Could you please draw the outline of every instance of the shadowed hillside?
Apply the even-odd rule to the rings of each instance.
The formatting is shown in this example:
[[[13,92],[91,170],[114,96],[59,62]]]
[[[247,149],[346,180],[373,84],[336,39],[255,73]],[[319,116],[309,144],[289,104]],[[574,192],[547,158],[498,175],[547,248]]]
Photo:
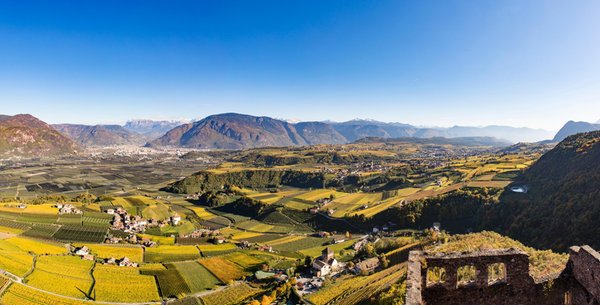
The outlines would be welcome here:
[[[545,155],[523,174],[522,182],[528,186],[528,193],[522,194],[507,192],[501,199],[501,203],[488,213],[485,226],[509,235],[535,247],[563,250],[574,244],[588,244],[595,248],[600,247],[600,228],[597,224],[600,217],[600,151],[600,130],[568,137]]]

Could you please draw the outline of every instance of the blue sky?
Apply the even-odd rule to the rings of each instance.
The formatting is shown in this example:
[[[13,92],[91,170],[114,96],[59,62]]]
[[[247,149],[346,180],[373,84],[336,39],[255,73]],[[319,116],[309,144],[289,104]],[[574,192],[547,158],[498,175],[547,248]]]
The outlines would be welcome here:
[[[30,113],[48,122],[101,123],[121,123],[131,118],[190,119],[223,112],[236,112],[290,119],[313,120],[367,118],[432,126],[497,124],[557,129],[569,119],[592,121],[600,120],[600,1],[513,0],[423,1],[380,0],[297,1],[0,1],[0,112],[5,114]]]

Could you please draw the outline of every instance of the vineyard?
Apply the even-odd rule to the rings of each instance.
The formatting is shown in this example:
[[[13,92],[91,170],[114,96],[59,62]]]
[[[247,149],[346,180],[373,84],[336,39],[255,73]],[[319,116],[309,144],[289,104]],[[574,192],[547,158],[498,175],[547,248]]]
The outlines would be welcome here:
[[[210,256],[220,255],[224,254],[229,253],[238,249],[236,245],[234,244],[228,243],[224,243],[226,244],[204,244],[198,245],[198,248],[203,256],[207,257]]]
[[[142,247],[137,245],[121,245],[99,244],[73,244],[77,247],[86,246],[90,249],[92,253],[98,257],[103,258],[113,258],[120,259],[126,257],[135,262],[143,262],[143,258],[144,252]]]
[[[24,276],[32,268],[33,264],[33,256],[26,253],[14,252],[0,251],[0,269],[5,270],[9,272],[18,276]]]
[[[47,242],[39,241],[27,238],[18,237],[14,237],[1,241],[2,242],[8,243],[18,248],[23,251],[28,252],[34,253],[38,255],[47,254],[67,254],[67,249],[65,245]]]
[[[238,304],[247,299],[261,292],[261,290],[249,287],[246,283],[239,283],[228,287],[224,289],[209,294],[201,297],[200,298],[205,305],[233,305]]]
[[[233,263],[229,261],[219,257],[213,257],[199,260],[200,264],[210,271],[214,276],[224,283],[228,283],[233,280],[237,280],[246,274],[240,267]]]
[[[35,287],[67,296],[80,298],[84,298],[90,289],[92,284],[92,280],[90,272],[93,265],[93,261],[88,261],[82,260],[78,257],[70,256],[40,256],[37,260],[35,269],[33,273],[27,277],[28,284]]]
[[[156,278],[159,284],[160,289],[162,297],[175,297],[179,298],[184,296],[190,293],[191,291],[182,275],[178,271],[176,267],[172,264],[165,264],[166,269],[155,273]]]
[[[92,294],[98,301],[121,302],[139,302],[158,301],[160,298],[154,277],[140,274],[138,268],[104,265],[96,265],[93,274],[96,281]]]
[[[31,229],[23,233],[23,236],[26,236],[36,238],[47,239],[51,239],[53,235],[57,232],[60,227],[60,226],[52,224],[33,224]]]
[[[192,260],[196,259],[200,257],[200,252],[196,246],[170,246],[168,245],[164,246],[160,245],[162,246],[146,248],[145,253],[144,261],[149,263],[182,261],[187,260]]]
[[[308,296],[308,300],[316,305],[335,304],[340,304],[347,305],[356,304],[370,297],[376,292],[381,290],[398,281],[406,272],[406,264],[400,264],[368,276],[356,276],[353,278],[348,278],[338,283],[334,283]]]
[[[101,228],[88,226],[68,225],[63,225],[53,236],[53,238],[59,240],[66,242],[91,242],[98,243],[103,242],[108,228]]]
[[[81,300],[75,300],[44,293],[18,283],[13,283],[3,294],[0,299],[1,304],[35,305],[46,305],[50,304],[71,305],[92,305],[95,303]]]
[[[253,270],[258,268],[264,261],[261,260],[255,257],[254,257],[242,252],[235,252],[222,257],[229,261],[238,265],[246,270]]]
[[[222,283],[217,278],[212,275],[205,267],[196,262],[178,262],[173,264],[176,270],[177,270],[192,293],[198,292],[213,288]]]

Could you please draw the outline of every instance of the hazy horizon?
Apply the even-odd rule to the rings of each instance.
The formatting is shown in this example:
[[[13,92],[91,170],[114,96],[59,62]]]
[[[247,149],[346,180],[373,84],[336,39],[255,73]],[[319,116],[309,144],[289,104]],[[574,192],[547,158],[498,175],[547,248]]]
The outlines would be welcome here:
[[[231,112],[303,121],[346,121],[358,118],[435,127],[504,125],[556,131],[569,120],[595,122],[600,118],[600,42],[600,1],[582,1],[574,5],[561,1],[439,1],[435,3],[390,0],[373,2],[355,1],[307,1],[291,3],[277,1],[179,2],[141,1],[64,2],[23,1],[0,4],[0,96],[3,114],[29,113],[49,123],[104,124],[121,124],[130,119],[178,120],[200,118],[213,114]]]

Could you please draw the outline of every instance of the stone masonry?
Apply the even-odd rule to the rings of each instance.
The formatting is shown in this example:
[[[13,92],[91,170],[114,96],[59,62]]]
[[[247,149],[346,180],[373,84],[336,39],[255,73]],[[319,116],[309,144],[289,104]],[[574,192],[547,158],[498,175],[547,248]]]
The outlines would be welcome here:
[[[600,305],[600,254],[587,246],[571,248],[570,258],[565,270],[561,273],[536,282],[529,274],[529,256],[519,249],[504,249],[467,253],[430,253],[419,251],[410,251],[408,266],[406,305],[532,305]],[[488,275],[491,265],[504,271]],[[463,281],[459,283],[459,270],[470,270],[470,273],[462,272]],[[428,279],[428,270],[435,271],[438,275]],[[473,276],[465,281],[464,274]]]

